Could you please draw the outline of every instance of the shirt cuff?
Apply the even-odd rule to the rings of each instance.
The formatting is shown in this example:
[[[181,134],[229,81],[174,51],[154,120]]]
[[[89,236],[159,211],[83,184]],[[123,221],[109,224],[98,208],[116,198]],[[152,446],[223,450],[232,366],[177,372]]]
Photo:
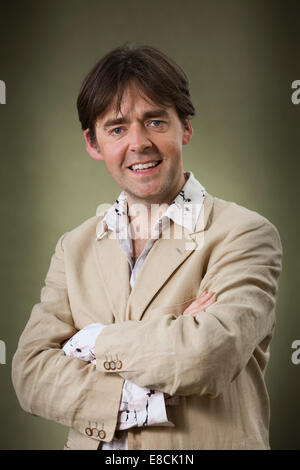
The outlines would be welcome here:
[[[102,324],[98,323],[94,323],[88,325],[79,331],[64,345],[62,349],[66,355],[77,358],[83,360],[93,362],[91,363],[96,364],[95,347],[96,341],[99,335],[106,326]]]
[[[135,426],[142,427],[154,425],[159,426],[169,426],[174,427],[174,424],[168,420],[166,410],[164,397],[163,393],[158,391],[149,389],[145,387],[140,387],[133,383],[126,380],[124,383],[123,388],[117,427],[118,430],[123,430]]]

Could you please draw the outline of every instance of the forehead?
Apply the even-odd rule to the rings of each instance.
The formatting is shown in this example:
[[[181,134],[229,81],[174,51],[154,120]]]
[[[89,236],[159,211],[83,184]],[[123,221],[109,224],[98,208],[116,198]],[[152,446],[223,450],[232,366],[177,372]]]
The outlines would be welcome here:
[[[163,104],[158,102],[154,102],[150,97],[146,96],[144,92],[134,84],[128,84],[124,90],[120,103],[118,108],[118,97],[116,96],[103,114],[97,119],[98,123],[103,123],[109,119],[126,118],[128,119],[135,115],[141,116],[147,112],[156,111],[164,112],[165,115],[169,115],[173,113],[177,114],[175,108],[172,104]]]

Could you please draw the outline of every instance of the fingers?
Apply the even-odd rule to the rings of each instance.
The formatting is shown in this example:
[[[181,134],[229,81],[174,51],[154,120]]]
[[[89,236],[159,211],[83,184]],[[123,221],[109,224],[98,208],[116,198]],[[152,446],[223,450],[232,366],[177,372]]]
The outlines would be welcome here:
[[[192,303],[189,307],[190,308],[197,307],[197,308],[203,305],[208,301],[211,299],[214,294],[215,293],[211,291],[209,292],[205,291],[203,294],[194,301]]]
[[[210,291],[204,291],[200,296],[200,297],[193,302],[197,303],[196,302],[202,303],[205,302],[209,299],[214,295],[214,292]]]
[[[170,396],[170,398],[167,398],[165,401],[165,405],[168,406],[174,406],[179,405],[180,401],[179,403],[179,396],[173,395],[175,396]]]
[[[194,309],[193,313],[191,314],[194,316],[198,314],[203,311],[204,312],[205,312],[207,308],[215,302],[215,299],[211,299],[203,305],[198,309]]]
[[[205,311],[208,306],[209,306],[215,302],[215,298],[211,298],[214,296],[214,292],[210,291],[204,291],[201,295],[201,296],[191,303],[183,313],[183,316],[187,314],[192,315],[200,312],[201,311]]]
[[[203,306],[196,308],[194,308],[188,311],[184,312],[184,315],[193,315],[193,316],[201,312],[205,312],[207,308],[215,302],[215,300],[213,299]]]

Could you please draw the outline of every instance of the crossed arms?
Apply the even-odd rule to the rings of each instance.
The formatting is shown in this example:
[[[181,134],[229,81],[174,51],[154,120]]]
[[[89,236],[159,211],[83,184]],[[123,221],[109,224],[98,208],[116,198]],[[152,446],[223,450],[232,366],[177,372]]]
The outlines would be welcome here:
[[[170,314],[158,318],[139,321],[127,321],[106,326],[97,340],[95,350],[96,364],[66,356],[62,349],[62,344],[76,333],[69,301],[64,262],[63,235],[58,242],[41,294],[41,302],[34,306],[29,320],[21,336],[12,364],[12,379],[20,404],[24,410],[84,432],[88,421],[105,423],[106,441],[112,440],[116,426],[123,384],[125,380],[172,395],[202,395],[217,396],[244,368],[257,345],[273,330],[275,322],[275,307],[282,252],[279,236],[273,225],[259,217],[247,227],[237,227],[212,252],[206,273],[201,282],[199,293],[205,290],[214,292],[217,300],[207,312],[183,315],[176,318]],[[103,365],[108,354],[122,358],[123,368],[118,373],[106,371]]]
[[[150,389],[146,387],[140,387],[129,381],[125,380],[123,387],[116,429],[121,430],[128,429],[135,426],[160,425],[170,425],[166,413],[165,405],[171,406],[178,404],[178,396],[171,397],[167,394]],[[94,323],[87,326],[74,335],[63,347],[63,349],[66,355],[96,364],[95,349],[95,345],[97,338],[106,326],[99,323]],[[205,291],[182,313],[186,315],[189,314],[194,316],[207,308],[214,303],[213,292],[209,292]],[[165,403],[164,396],[167,398]]]

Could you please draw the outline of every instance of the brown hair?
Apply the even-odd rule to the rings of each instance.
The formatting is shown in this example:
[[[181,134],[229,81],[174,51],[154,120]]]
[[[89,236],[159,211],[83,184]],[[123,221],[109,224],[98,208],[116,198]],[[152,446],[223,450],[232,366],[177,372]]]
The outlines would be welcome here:
[[[90,140],[95,142],[95,123],[98,118],[111,104],[115,100],[117,113],[119,112],[124,91],[129,82],[135,82],[144,95],[155,103],[163,105],[174,105],[179,118],[182,122],[195,115],[195,110],[190,98],[187,76],[181,68],[171,59],[157,49],[147,46],[125,45],[114,49],[104,56],[92,69],[83,81],[77,100],[77,106],[79,118],[83,130],[90,129]]]

